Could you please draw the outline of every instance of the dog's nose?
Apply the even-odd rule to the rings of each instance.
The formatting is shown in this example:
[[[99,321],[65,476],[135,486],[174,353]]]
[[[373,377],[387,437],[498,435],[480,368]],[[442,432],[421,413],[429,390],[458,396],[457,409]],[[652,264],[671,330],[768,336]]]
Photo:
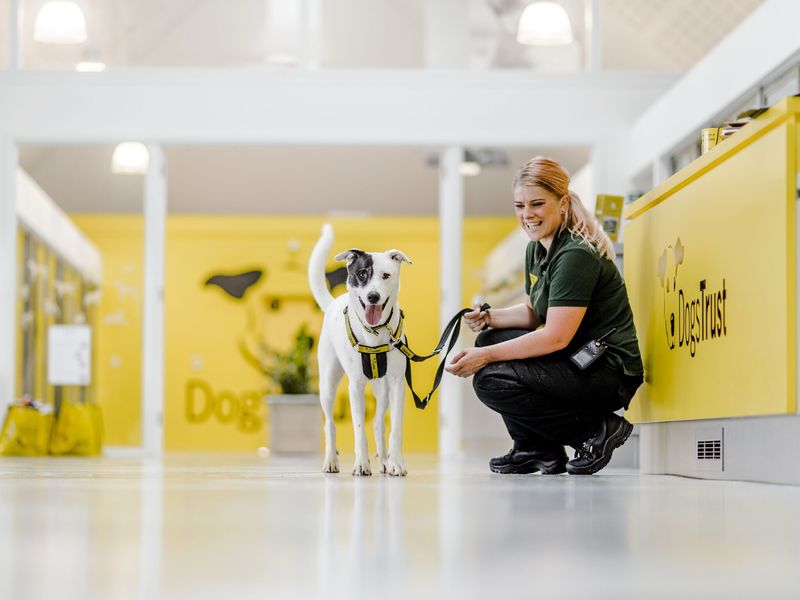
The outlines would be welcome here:
[[[372,304],[376,304],[380,300],[380,296],[381,295],[376,292],[370,292],[367,296],[368,301]]]

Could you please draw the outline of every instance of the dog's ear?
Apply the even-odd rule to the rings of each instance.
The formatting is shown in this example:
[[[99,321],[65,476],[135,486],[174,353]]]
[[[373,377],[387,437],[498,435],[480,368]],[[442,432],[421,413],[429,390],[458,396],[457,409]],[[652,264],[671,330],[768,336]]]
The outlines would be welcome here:
[[[392,249],[385,252],[385,253],[390,259],[395,260],[401,263],[405,262],[409,264],[413,264],[411,260],[402,252],[396,249]]]
[[[345,262],[349,265],[357,256],[365,254],[362,250],[356,248],[352,248],[335,256],[335,260]]]

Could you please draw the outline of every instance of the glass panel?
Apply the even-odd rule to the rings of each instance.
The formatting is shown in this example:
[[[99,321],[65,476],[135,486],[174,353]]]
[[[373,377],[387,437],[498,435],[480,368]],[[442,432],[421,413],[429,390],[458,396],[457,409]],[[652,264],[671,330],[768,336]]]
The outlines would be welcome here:
[[[628,203],[634,201],[653,187],[653,171],[652,167],[648,167],[632,178],[631,185],[631,190],[627,199]]]
[[[187,0],[168,2],[157,0],[71,0],[85,18],[86,40],[79,43],[50,43],[34,40],[35,21],[48,0],[22,0],[22,64],[35,69],[73,69],[81,62],[101,63],[110,67],[239,67],[332,69],[345,68],[395,69],[444,68],[469,69],[524,69],[545,72],[574,72],[584,68],[586,46],[586,0],[558,0],[569,17],[574,41],[568,45],[547,47],[523,45],[517,41],[517,27],[528,0],[335,0]],[[602,0],[600,4],[602,65],[607,70],[661,71],[678,73],[686,71],[764,1],[760,0],[739,0],[722,4],[716,0],[664,2],[660,0]],[[10,1],[0,0],[0,9]]]
[[[122,0],[115,2],[96,0],[74,0],[82,10],[86,24],[86,42],[69,44],[34,41],[34,27],[37,16],[45,4],[46,0],[24,0],[22,34],[24,63],[27,68],[73,69],[81,62],[101,63],[110,67],[208,67],[245,66],[264,63],[265,0],[238,0],[234,3],[217,0],[166,2],[155,0]]]
[[[234,3],[221,0],[166,2],[158,0],[72,0],[85,21],[86,40],[75,43],[41,42],[41,35],[35,35],[37,19],[48,0],[21,0],[23,18],[21,35],[23,64],[30,69],[75,69],[80,63],[92,63],[81,68],[120,67],[240,67],[332,69],[347,68],[391,69],[450,68],[473,69],[522,69],[556,72],[581,70],[584,62],[584,0],[564,0],[560,2],[569,16],[574,42],[563,46],[547,47],[523,45],[516,41],[518,22],[527,3],[521,0],[449,0],[442,4],[417,0],[238,0]],[[64,20],[57,21],[63,30]]]
[[[74,0],[85,16],[87,39],[84,43],[58,44],[34,41],[35,21],[46,0],[24,0],[23,47],[24,64],[29,68],[72,69],[80,62],[99,62],[111,67],[238,67],[295,68],[302,63],[312,67],[416,68],[422,66],[422,0],[340,0],[324,3],[318,0],[238,0],[234,3],[223,0],[164,2],[157,0],[121,0],[117,2],[94,0]],[[309,35],[305,35],[301,23],[307,23]]]
[[[321,2],[319,29],[319,64],[324,68],[424,68],[424,9],[422,0],[339,0],[335,2]]]
[[[789,96],[800,93],[800,66],[794,64],[789,70],[764,86],[765,106],[771,106]]]
[[[699,142],[694,142],[694,141],[676,152],[670,157],[670,168],[672,175],[690,163],[700,155]]]

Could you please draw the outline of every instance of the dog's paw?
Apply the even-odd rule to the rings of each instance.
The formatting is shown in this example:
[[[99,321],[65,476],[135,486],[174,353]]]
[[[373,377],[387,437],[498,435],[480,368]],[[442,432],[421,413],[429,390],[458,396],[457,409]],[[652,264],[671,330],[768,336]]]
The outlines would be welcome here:
[[[376,453],[375,457],[378,465],[379,465],[379,473],[383,474],[387,473],[387,457],[385,453],[384,454]]]
[[[323,473],[339,473],[339,468],[338,459],[336,455],[332,457],[327,457],[323,465]]]
[[[355,462],[352,473],[353,476],[371,476],[371,469],[368,461],[363,462]]]
[[[384,465],[385,472],[392,476],[407,476],[407,470],[405,466],[402,461],[394,461],[391,459],[389,459],[388,464]]]

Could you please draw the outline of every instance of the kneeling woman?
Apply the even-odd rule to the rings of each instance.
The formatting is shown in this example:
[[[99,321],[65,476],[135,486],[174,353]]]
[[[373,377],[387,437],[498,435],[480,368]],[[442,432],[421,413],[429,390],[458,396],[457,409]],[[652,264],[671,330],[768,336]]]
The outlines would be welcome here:
[[[556,160],[537,156],[526,163],[513,180],[514,211],[530,240],[526,253],[526,302],[506,309],[475,310],[464,317],[472,331],[481,331],[474,346],[455,355],[446,370],[463,378],[475,374],[473,384],[477,395],[488,407],[501,414],[514,444],[510,453],[490,460],[490,470],[500,473],[554,473],[592,474],[607,465],[615,448],[626,442],[633,426],[614,412],[627,406],[643,379],[643,368],[625,285],[614,263],[614,246],[569,186],[569,174]],[[583,370],[569,359],[582,345],[603,336],[608,350]],[[575,458],[568,461],[564,445],[575,447]]]

